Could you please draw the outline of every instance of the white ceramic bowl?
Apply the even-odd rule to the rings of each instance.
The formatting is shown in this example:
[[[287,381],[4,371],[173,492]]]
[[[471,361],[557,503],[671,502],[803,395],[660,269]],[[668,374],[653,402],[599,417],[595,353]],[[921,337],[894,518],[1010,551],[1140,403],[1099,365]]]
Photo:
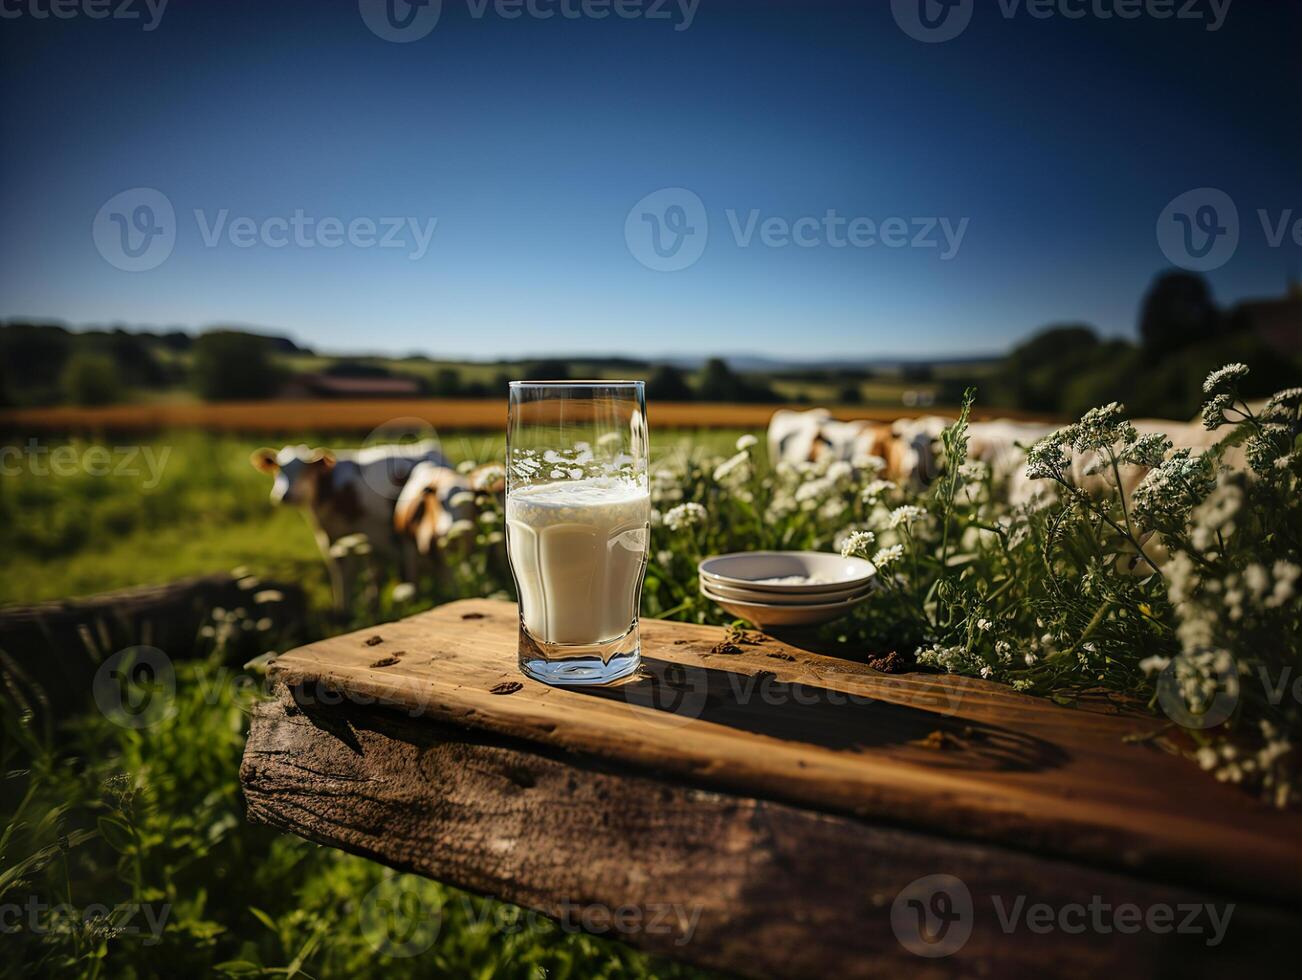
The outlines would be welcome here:
[[[813,625],[829,622],[843,616],[868,597],[867,591],[860,595],[839,602],[790,605],[745,602],[727,599],[711,593],[707,587],[702,585],[702,594],[716,603],[728,612],[757,626],[768,628],[786,626]]]
[[[871,580],[866,584],[855,585],[843,588],[837,588],[822,592],[791,592],[763,591],[753,588],[743,588],[709,580],[701,575],[700,586],[719,598],[746,602],[791,605],[823,604],[841,601],[855,597],[871,588]]]
[[[706,558],[698,566],[702,581],[711,587],[718,585],[754,591],[790,595],[821,595],[867,585],[875,574],[875,567],[862,558],[847,558],[831,553],[802,551],[798,552],[758,551],[728,554]],[[804,583],[765,582],[761,580],[787,578],[796,576],[818,580]]]

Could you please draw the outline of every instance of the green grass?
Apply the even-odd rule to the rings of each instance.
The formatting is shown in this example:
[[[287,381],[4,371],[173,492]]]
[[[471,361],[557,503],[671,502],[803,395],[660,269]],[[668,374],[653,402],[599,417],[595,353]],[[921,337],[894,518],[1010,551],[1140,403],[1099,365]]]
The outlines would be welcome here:
[[[250,704],[232,680],[245,677],[227,650],[199,646],[196,659],[177,659],[175,715],[146,729],[121,728],[94,710],[61,722],[57,739],[43,738],[0,684],[0,819],[0,902],[43,902],[37,926],[6,935],[0,976],[35,973],[102,977],[299,975],[313,977],[542,977],[689,976],[695,971],[643,955],[620,943],[565,931],[547,919],[414,876],[398,876],[377,864],[245,822],[237,778]],[[137,454],[135,474],[92,475],[84,464],[94,460],[92,445],[80,440],[44,445],[45,450],[65,448],[64,475],[42,474],[50,457],[27,457],[0,480],[0,601],[15,603],[64,597],[243,566],[259,577],[300,582],[318,611],[328,604],[327,579],[309,527],[301,512],[269,504],[270,480],[247,463],[250,452],[265,442],[347,446],[347,439],[308,435],[266,440],[186,431],[162,435],[147,446],[161,466],[152,471]],[[169,915],[157,943],[148,935],[112,935],[103,921],[55,921],[51,909],[62,902],[80,910],[141,904]],[[438,938],[416,956],[397,955],[376,941],[376,925],[390,909],[419,909],[417,919],[397,925],[401,939],[436,920]],[[501,458],[503,436],[455,433],[444,437],[444,450],[455,460]],[[729,452],[740,432],[656,432],[656,454],[674,451],[688,440]],[[267,635],[265,648],[285,649],[289,639]],[[124,456],[110,439],[111,470]]]
[[[23,464],[7,463],[19,472],[0,477],[0,593],[0,603],[23,603],[74,596],[245,566],[262,576],[300,582],[318,607],[328,602],[328,581],[306,517],[292,508],[273,508],[268,499],[271,479],[249,466],[248,455],[260,445],[290,443],[343,447],[354,444],[347,438],[298,433],[274,440],[183,431],[166,434],[137,449],[133,474],[91,475],[82,464],[64,467],[68,475],[43,475],[37,470],[50,466],[28,456]],[[453,461],[502,459],[505,436],[452,432],[444,436],[442,446]],[[688,443],[716,452],[728,452],[742,430],[712,430],[696,433],[667,429],[652,436],[656,456]],[[48,452],[66,447],[80,461],[93,460],[91,443],[79,440],[42,444]],[[125,442],[108,440],[113,471],[125,457]],[[150,457],[160,464],[156,471],[145,464]]]

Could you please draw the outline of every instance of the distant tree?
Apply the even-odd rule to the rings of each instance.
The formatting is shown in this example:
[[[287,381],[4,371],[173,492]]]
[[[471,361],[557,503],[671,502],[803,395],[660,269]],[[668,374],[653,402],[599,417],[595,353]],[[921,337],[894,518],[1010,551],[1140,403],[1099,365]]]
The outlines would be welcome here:
[[[747,379],[736,373],[721,358],[711,358],[705,364],[699,389],[699,398],[704,401],[719,402],[762,402],[779,400],[767,385]]]
[[[345,359],[335,362],[324,368],[323,373],[331,376],[353,378],[387,378],[393,376],[393,372],[388,368],[382,365],[353,360]]]
[[[558,360],[551,359],[536,362],[526,369],[525,380],[567,380],[570,376],[568,363]]]
[[[934,369],[930,363],[912,363],[901,366],[901,376],[904,381],[915,383],[932,381],[934,376]]]
[[[121,385],[117,366],[111,358],[102,354],[79,351],[68,360],[62,373],[60,386],[65,399],[70,403],[83,406],[95,406],[109,404],[121,399]]]
[[[0,370],[5,376],[8,388],[12,395],[24,390],[56,385],[73,350],[73,337],[67,329],[61,326],[20,322],[12,322],[0,327]]]
[[[1079,324],[1048,326],[1012,349],[1009,357],[1010,366],[1019,371],[1030,371],[1060,362],[1065,358],[1076,356],[1099,345],[1099,338],[1091,326]]]
[[[218,330],[203,334],[195,341],[193,375],[195,386],[201,396],[208,400],[260,399],[274,395],[282,380],[282,375],[272,360],[270,346],[264,338],[248,333]]]
[[[692,401],[695,397],[695,393],[687,382],[680,370],[672,365],[666,364],[657,367],[646,384],[647,399],[657,401]]]
[[[460,372],[454,367],[442,367],[435,372],[431,386],[431,393],[434,397],[449,398],[461,396],[464,392]]]
[[[841,387],[838,393],[838,402],[842,404],[853,405],[862,403],[863,399],[863,395],[860,385],[856,383],[847,383]]]
[[[1172,271],[1158,276],[1143,299],[1138,330],[1149,361],[1216,337],[1222,322],[1222,316],[1212,297],[1206,279],[1196,273]]]
[[[990,386],[982,386],[983,391],[994,395],[999,401],[1034,411],[1055,412],[1059,410],[1063,388],[1093,355],[1101,342],[1092,327],[1075,324],[1054,326],[1044,329],[1012,350]]]

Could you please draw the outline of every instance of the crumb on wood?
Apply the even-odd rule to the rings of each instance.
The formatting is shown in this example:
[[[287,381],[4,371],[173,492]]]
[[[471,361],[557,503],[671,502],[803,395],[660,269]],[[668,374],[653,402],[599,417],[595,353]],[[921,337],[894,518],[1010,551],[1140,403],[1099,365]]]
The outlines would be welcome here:
[[[759,670],[753,675],[756,681],[762,682],[776,677],[776,675],[773,671],[765,670]]]
[[[690,641],[686,639],[677,639],[673,641],[673,645],[687,645]]]
[[[876,671],[891,674],[908,672],[914,665],[895,651],[891,651],[887,654],[870,657],[867,662],[867,666]]]
[[[477,612],[467,612],[460,615],[463,620],[476,620],[485,618],[485,614]]]
[[[381,668],[391,666],[396,664],[399,662],[396,656],[386,656],[370,664],[370,668]]]
[[[523,683],[516,681],[504,681],[490,688],[490,693],[497,695],[509,695],[517,692],[523,689]]]
[[[736,655],[743,652],[739,646],[725,639],[720,641],[711,647],[709,652],[713,654]]]
[[[945,751],[964,748],[963,741],[951,733],[938,729],[931,732],[917,743],[921,747],[938,751]]]
[[[782,652],[771,652],[766,655],[767,657],[793,663],[797,658],[793,655]]]
[[[725,642],[741,645],[758,645],[764,643],[768,638],[760,632],[748,631],[736,626],[728,626],[725,636]]]
[[[364,641],[367,646],[375,646],[383,642],[383,638],[377,634],[369,637]]]

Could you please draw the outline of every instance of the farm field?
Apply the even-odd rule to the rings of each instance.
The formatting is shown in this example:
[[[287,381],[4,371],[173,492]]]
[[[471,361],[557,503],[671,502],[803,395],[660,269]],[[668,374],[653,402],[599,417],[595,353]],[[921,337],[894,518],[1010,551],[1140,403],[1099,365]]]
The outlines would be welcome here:
[[[304,443],[341,449],[360,444],[355,436],[303,431],[254,436],[177,429],[142,443],[77,439],[41,440],[39,458],[22,442],[24,466],[9,460],[0,488],[0,547],[7,559],[0,566],[0,604],[19,604],[81,595],[243,567],[258,575],[302,583],[314,607],[325,608],[329,593],[325,569],[305,517],[293,508],[272,506],[268,500],[271,479],[249,466],[248,455],[259,446]],[[499,460],[505,451],[502,432],[450,431],[439,441],[453,462]],[[711,452],[725,452],[745,429],[700,431],[660,429],[652,436],[657,457],[693,445]],[[97,446],[108,449],[112,462],[107,475],[93,475],[82,462],[64,468],[68,476],[44,476],[41,461],[63,446],[71,450],[70,460],[89,461]]]
[[[24,432],[131,431],[158,431],[183,428],[232,433],[337,432],[368,432],[384,425],[409,429],[424,423],[438,431],[501,431],[506,415],[506,402],[492,399],[402,399],[277,401],[206,403],[183,398],[91,408],[69,406],[0,410],[0,430]],[[764,429],[774,412],[783,408],[799,410],[797,405],[654,402],[648,410],[654,432],[663,429]],[[958,410],[951,406],[930,406],[925,409],[829,405],[836,418],[886,421],[926,413],[954,416]],[[1043,414],[1002,408],[974,410],[973,417],[1043,418]]]

